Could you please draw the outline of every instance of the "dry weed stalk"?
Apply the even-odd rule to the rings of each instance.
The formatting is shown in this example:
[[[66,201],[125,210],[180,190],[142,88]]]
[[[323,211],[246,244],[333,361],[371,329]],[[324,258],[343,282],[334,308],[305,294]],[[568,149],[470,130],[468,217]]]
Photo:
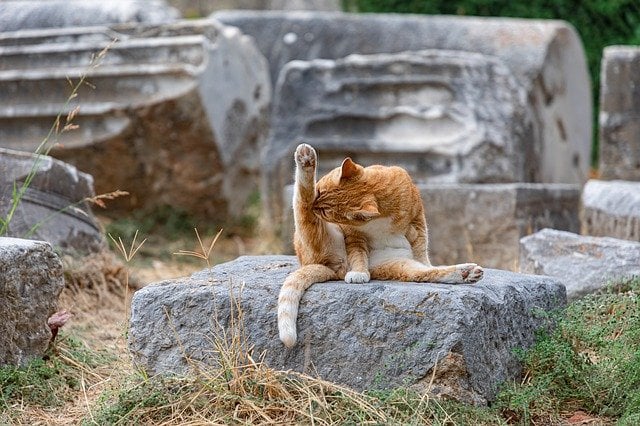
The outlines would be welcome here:
[[[222,229],[218,232],[207,249],[206,250],[198,231],[196,227],[194,230],[200,246],[200,252],[194,251],[184,250],[180,250],[173,255],[182,255],[195,257],[204,260],[206,263],[208,268],[211,268],[211,263],[210,256],[214,247],[216,243],[223,231]]]
[[[138,235],[138,230],[136,230],[128,250],[120,236],[117,240],[110,234],[107,234],[125,260],[128,266],[131,261],[147,240],[146,238],[136,245],[136,242]],[[125,272],[124,295],[125,324],[128,324],[129,318],[129,268],[124,268]]]

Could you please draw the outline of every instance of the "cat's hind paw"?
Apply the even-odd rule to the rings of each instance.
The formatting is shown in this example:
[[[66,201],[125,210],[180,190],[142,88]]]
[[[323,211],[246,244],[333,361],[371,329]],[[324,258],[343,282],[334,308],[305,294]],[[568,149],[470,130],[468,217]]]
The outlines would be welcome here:
[[[482,267],[476,264],[472,263],[457,265],[458,272],[461,274],[462,280],[465,283],[475,283],[483,278],[484,271]]]
[[[296,164],[300,167],[305,168],[315,168],[317,161],[317,155],[315,149],[311,146],[302,142],[297,148],[294,155]]]
[[[346,283],[366,283],[370,281],[370,276],[369,272],[348,271],[344,279]]]

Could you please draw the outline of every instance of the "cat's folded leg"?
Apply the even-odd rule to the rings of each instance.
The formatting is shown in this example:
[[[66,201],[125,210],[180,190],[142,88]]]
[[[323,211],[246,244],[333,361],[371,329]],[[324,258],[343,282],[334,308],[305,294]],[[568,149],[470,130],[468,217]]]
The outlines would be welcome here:
[[[479,281],[483,276],[483,268],[473,263],[460,264],[449,266],[427,266],[417,261],[410,259],[399,259],[386,262],[371,269],[371,276],[373,279],[390,280],[395,280],[409,282],[426,282],[456,284],[469,284]]]
[[[345,236],[345,245],[349,267],[350,270],[346,273],[344,280],[347,283],[366,283],[370,281],[369,265],[367,240],[365,235],[350,228],[344,230]]]
[[[327,266],[319,264],[304,265],[290,274],[285,280],[280,291],[278,301],[278,326],[280,339],[289,349],[295,345],[297,338],[296,325],[299,303],[304,291],[313,284],[338,279],[337,274]]]

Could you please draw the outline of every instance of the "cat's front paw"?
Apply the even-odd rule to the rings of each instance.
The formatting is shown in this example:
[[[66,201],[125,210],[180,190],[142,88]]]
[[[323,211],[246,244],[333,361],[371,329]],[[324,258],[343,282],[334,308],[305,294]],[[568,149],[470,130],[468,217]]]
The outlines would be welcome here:
[[[311,146],[307,144],[301,143],[297,148],[295,154],[295,159],[296,163],[299,167],[306,168],[315,168],[317,160],[317,155],[315,149]]]
[[[474,283],[482,279],[484,271],[482,267],[476,264],[472,263],[457,265],[458,272],[461,274],[462,280],[465,283]]]
[[[348,271],[346,275],[345,274],[345,279],[344,279],[346,283],[366,283],[370,281],[370,276],[369,272]]]

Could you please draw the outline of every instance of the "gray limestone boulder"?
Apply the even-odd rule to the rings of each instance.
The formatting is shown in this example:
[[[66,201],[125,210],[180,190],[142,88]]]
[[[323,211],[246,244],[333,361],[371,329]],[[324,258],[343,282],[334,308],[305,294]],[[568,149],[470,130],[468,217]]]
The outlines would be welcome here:
[[[582,45],[576,32],[567,22],[491,18],[345,13],[221,11],[212,16],[255,37],[258,47],[268,59],[275,88],[272,128],[263,157],[265,214],[269,223],[281,223],[282,209],[279,199],[282,187],[291,181],[291,154],[301,139],[311,143],[323,158],[333,158],[340,153],[385,164],[404,164],[418,181],[472,183],[501,182],[584,183],[588,177],[590,163],[592,106],[589,77]]]
[[[548,312],[565,306],[565,289],[557,280],[547,277],[523,275],[497,270],[486,270],[484,279],[476,285],[442,285],[375,281],[360,285],[331,282],[313,285],[302,298],[298,320],[298,344],[288,351],[277,338],[277,297],[283,279],[299,265],[293,256],[259,256],[240,258],[185,278],[167,281],[145,287],[133,295],[129,337],[129,347],[135,363],[150,373],[185,373],[191,364],[216,364],[214,341],[240,332],[246,337],[246,346],[252,348],[254,355],[264,354],[265,363],[274,368],[302,371],[361,390],[408,385],[427,387],[433,374],[436,378],[430,391],[477,403],[493,400],[500,383],[517,377],[522,369],[514,351],[531,347],[536,331],[551,326]],[[238,307],[242,311],[241,330],[233,329],[233,312],[238,313]],[[439,366],[454,364],[459,368],[442,369],[458,372],[452,376],[442,375]]]
[[[56,248],[70,254],[85,255],[103,250],[106,246],[100,227],[92,212],[86,199],[94,196],[92,176],[78,171],[74,166],[43,155],[39,156],[32,154],[0,148],[0,218],[6,219],[13,207],[14,199],[14,189],[19,191],[31,172],[35,172],[14,211],[5,235],[46,241]]]
[[[549,275],[559,279],[566,287],[568,300],[575,299],[602,289],[609,285],[627,279],[640,276],[640,243],[612,238],[584,236],[573,233],[549,229],[545,229],[520,240],[520,271],[524,273]]]
[[[487,267],[518,271],[520,238],[545,228],[551,228],[574,232],[580,232],[580,186],[567,184],[541,184],[521,183],[499,184],[433,184],[418,184],[425,209],[428,227],[430,261],[436,265],[443,265],[472,262]],[[289,185],[284,192],[286,207],[281,240],[283,249],[293,254],[292,240],[294,229],[293,212],[291,208],[293,186]]]
[[[51,337],[51,332],[46,321],[56,310],[60,293],[64,287],[62,263],[47,242],[0,237],[0,365],[24,365],[31,359],[42,356],[47,348]]]
[[[634,182],[617,180],[611,181],[591,180],[585,185],[582,195],[582,234],[596,236],[605,236],[636,241],[640,241],[640,182]]]
[[[266,61],[251,39],[235,29],[211,20],[195,20],[159,25],[126,25],[0,33],[0,146],[32,152],[48,132],[58,113],[65,115],[79,106],[79,112],[73,121],[80,129],[62,133],[49,142],[53,147],[50,154],[94,175],[96,192],[103,193],[118,189],[128,191],[132,196],[119,199],[110,204],[110,210],[148,209],[166,205],[213,220],[225,220],[238,216],[250,195],[258,189],[259,150],[266,138],[271,91]],[[67,78],[77,81],[83,74],[93,87],[83,86],[77,98],[65,105],[69,85]],[[110,44],[115,37],[119,41],[109,48],[99,66],[93,66],[89,58]]]
[[[640,46],[609,46],[604,49],[602,61],[599,122],[600,142],[600,165],[599,170],[603,179],[618,179],[634,181],[640,181]]]
[[[46,1],[30,0],[9,1],[0,1],[0,25],[1,31],[13,31],[30,29],[60,27],[85,27],[89,26],[130,22],[160,23],[174,20],[179,17],[179,12],[162,0],[113,0],[106,2],[95,0],[50,0]]]

